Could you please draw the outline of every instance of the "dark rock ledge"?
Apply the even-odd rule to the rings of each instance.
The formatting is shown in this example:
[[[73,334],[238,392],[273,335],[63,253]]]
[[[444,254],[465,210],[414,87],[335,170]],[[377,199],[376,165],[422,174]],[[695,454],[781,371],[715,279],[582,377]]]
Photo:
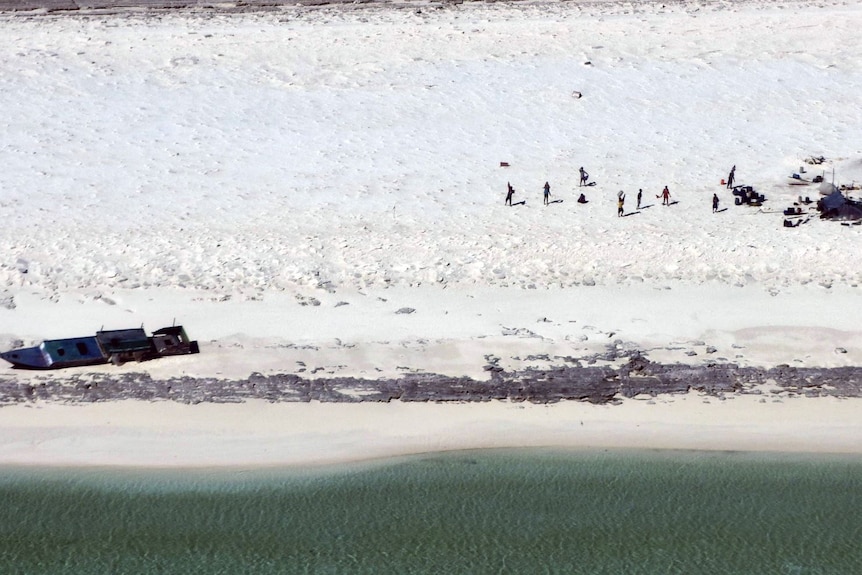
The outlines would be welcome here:
[[[259,12],[288,7],[320,7],[331,6],[351,8],[357,5],[378,4],[393,8],[410,8],[411,4],[389,0],[229,0],[225,1],[217,0],[1,0],[0,5],[0,12],[23,12],[40,10],[52,14],[79,13],[118,14],[128,11],[146,10],[152,12],[191,10],[228,13],[237,12]],[[461,4],[465,0],[436,0],[435,5]],[[416,4],[413,8],[427,7],[421,2]]]
[[[206,402],[227,403],[258,399],[274,402],[387,402],[394,400],[413,402],[481,402],[493,400],[547,404],[570,400],[602,404],[618,402],[620,397],[643,397],[685,393],[692,390],[720,399],[733,394],[764,394],[772,398],[804,396],[862,397],[862,367],[807,368],[782,365],[770,368],[741,367],[730,363],[695,365],[654,363],[639,355],[634,355],[620,367],[569,365],[554,368],[505,372],[492,360],[485,368],[492,376],[486,381],[424,373],[409,374],[393,379],[363,379],[350,377],[306,378],[291,374],[271,375],[254,374],[243,380],[183,377],[157,380],[144,373],[76,375],[60,378],[59,373],[37,380],[19,381],[14,374],[0,376],[0,406],[45,401],[79,404],[130,399],[149,401],[173,401],[190,404]],[[766,392],[756,388],[767,383]]]

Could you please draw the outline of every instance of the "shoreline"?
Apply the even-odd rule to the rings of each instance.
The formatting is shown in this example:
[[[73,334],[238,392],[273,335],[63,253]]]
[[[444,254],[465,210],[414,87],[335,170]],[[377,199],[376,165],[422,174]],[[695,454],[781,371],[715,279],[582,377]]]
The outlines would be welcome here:
[[[201,404],[193,406],[164,402],[129,401],[83,405],[44,404],[11,406],[0,409],[0,466],[96,466],[162,468],[246,467],[316,467],[377,460],[416,454],[474,449],[531,448],[730,451],[862,455],[862,420],[858,419],[862,399],[800,398],[765,403],[753,396],[730,396],[720,401],[691,392],[683,396],[663,397],[648,400],[628,399],[613,407],[573,402],[539,405],[495,401],[478,404],[391,403],[387,404],[292,404],[251,401],[240,404]]]
[[[112,327],[124,327],[132,318],[167,317],[165,309],[187,309],[183,321],[193,338],[202,338],[202,354],[141,363],[43,372],[4,371],[0,379],[0,413],[0,465],[159,467],[294,467],[327,466],[440,451],[512,447],[606,448],[862,454],[862,368],[857,366],[858,336],[850,313],[832,319],[830,331],[816,321],[826,300],[841,309],[856,301],[856,290],[792,289],[774,296],[760,289],[684,289],[676,285],[672,290],[587,288],[554,292],[490,291],[442,296],[440,290],[388,290],[385,297],[319,293],[320,305],[303,305],[287,295],[265,301],[187,302],[188,294],[112,293],[117,305],[71,299],[46,307],[39,298],[21,298],[19,307],[5,315],[25,333],[48,329],[56,309],[91,318],[99,309]],[[762,323],[792,302],[799,310],[792,325],[768,328]],[[256,335],[233,331],[245,325],[260,328]],[[297,331],[287,330],[280,317],[290,317]],[[415,314],[397,314],[404,305],[416,308]],[[389,328],[364,327],[357,318]],[[266,311],[273,322],[255,322]],[[847,346],[847,353],[835,353],[835,345]]]

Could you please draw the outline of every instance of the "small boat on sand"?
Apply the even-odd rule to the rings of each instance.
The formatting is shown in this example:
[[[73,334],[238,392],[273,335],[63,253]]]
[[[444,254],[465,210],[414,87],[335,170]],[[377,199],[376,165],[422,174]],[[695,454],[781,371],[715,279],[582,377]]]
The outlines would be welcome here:
[[[182,326],[171,326],[154,331],[152,336],[147,336],[143,328],[98,331],[95,336],[91,336],[43,341],[39,346],[18,349],[0,353],[0,358],[12,363],[14,368],[27,369],[55,369],[69,367],[110,363],[118,365],[128,361],[144,361],[167,356],[193,354],[199,353],[198,342],[190,340]]]
[[[788,185],[810,185],[813,183],[819,183],[823,181],[823,176],[814,176],[811,180],[804,177],[799,173],[792,173],[788,178]]]

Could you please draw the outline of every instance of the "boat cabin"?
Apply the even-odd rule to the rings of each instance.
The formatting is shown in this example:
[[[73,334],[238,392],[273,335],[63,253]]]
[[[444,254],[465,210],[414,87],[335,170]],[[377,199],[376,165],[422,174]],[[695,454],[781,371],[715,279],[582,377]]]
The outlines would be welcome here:
[[[113,363],[117,364],[132,360],[141,361],[151,354],[154,350],[152,343],[142,328],[120,330],[98,331],[96,335],[96,339],[105,357]]]

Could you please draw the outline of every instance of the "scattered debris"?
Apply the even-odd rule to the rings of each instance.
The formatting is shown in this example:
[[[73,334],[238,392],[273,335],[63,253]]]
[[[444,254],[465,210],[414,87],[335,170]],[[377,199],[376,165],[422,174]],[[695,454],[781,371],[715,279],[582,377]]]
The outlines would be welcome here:
[[[735,205],[746,205],[758,207],[762,205],[766,200],[765,196],[755,191],[752,186],[744,185],[734,186],[732,192],[735,197],[734,200]]]
[[[801,219],[792,220],[788,219],[783,220],[783,227],[788,228],[793,228],[798,227],[803,224],[807,223],[810,220],[807,218],[803,220]]]
[[[815,157],[813,156],[802,160],[806,163],[810,165],[819,165],[825,163],[826,161],[825,157],[821,156],[820,156]]]
[[[296,299],[298,304],[302,306],[320,306],[321,302],[317,299],[313,297],[308,297],[300,295],[296,295]]]
[[[2,293],[0,296],[0,307],[5,309],[12,310],[16,308],[16,306],[13,295],[6,293]]]
[[[820,183],[823,181],[823,177],[820,175],[816,176],[812,179],[807,179],[801,176],[800,173],[792,173],[788,180],[789,185],[809,185],[813,183]]]

